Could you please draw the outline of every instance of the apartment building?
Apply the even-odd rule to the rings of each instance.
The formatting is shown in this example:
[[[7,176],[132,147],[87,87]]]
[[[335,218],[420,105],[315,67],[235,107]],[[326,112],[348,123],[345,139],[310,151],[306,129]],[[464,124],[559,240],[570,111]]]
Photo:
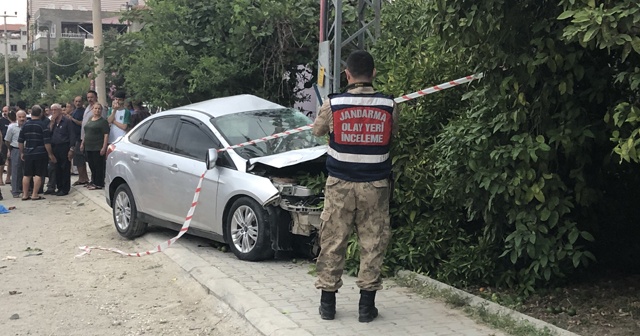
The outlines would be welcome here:
[[[6,27],[0,23],[0,35],[2,38],[0,41],[0,54],[5,55],[5,28],[6,28],[6,35],[8,47],[8,53],[9,57],[13,57],[22,60],[27,58],[28,41],[27,32],[27,26],[23,24],[7,24]]]
[[[32,50],[38,52],[45,52],[50,49],[54,51],[61,39],[71,39],[82,43],[88,47],[93,47],[92,0],[58,0],[54,1],[48,0],[27,0],[27,16],[29,24],[29,44]],[[127,30],[127,24],[119,24],[120,13],[134,6],[144,5],[144,0],[101,0],[102,12],[103,31],[114,29],[123,32]]]

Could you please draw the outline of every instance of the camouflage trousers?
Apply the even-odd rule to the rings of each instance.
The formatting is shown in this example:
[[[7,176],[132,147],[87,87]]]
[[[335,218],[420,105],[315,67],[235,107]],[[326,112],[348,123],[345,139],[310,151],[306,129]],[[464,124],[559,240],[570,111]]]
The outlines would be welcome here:
[[[369,290],[378,290],[382,288],[381,269],[386,248],[391,237],[389,211],[389,183],[388,179],[370,182],[349,182],[330,176],[327,180],[325,188],[325,198],[324,209],[321,215],[322,223],[319,235],[321,250],[317,260],[316,266],[318,278],[315,284],[316,288],[328,291],[337,291],[343,284],[341,279],[343,272],[348,241],[355,227],[358,238],[360,250],[360,264],[357,285],[360,289]]]

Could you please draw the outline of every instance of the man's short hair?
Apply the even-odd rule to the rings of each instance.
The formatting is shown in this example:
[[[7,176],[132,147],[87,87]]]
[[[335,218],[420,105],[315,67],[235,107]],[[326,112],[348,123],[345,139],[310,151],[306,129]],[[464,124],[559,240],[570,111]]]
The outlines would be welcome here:
[[[31,109],[31,115],[35,117],[38,117],[42,115],[42,113],[43,109],[38,105],[34,105]]]
[[[353,77],[358,78],[372,78],[375,66],[373,58],[371,54],[366,51],[362,50],[358,50],[353,52],[348,56],[347,61],[347,68]]]
[[[114,95],[114,98],[126,99],[126,95],[125,91],[123,91],[119,90],[121,91],[116,91]]]
[[[10,111],[9,110],[7,118],[8,116],[8,118],[11,122],[15,122],[17,119],[17,117],[16,112],[12,111]]]
[[[61,104],[55,103],[51,105],[50,108],[51,110],[56,109],[60,109],[62,108]]]
[[[22,101],[19,101],[15,104],[17,105],[19,109],[24,110],[26,110],[26,102]]]
[[[87,95],[90,93],[94,94],[97,99],[98,95],[96,91],[92,90],[88,90],[87,93]]]

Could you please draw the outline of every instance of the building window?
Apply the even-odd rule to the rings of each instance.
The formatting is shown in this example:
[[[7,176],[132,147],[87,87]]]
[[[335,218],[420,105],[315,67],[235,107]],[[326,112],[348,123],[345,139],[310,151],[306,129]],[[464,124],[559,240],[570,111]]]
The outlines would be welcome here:
[[[25,51],[27,50],[27,46],[26,45],[22,45],[22,50]]]
[[[17,45],[13,45],[13,43],[10,47],[12,52],[17,52]]]
[[[21,32],[23,36],[27,36],[27,31],[23,31]]]

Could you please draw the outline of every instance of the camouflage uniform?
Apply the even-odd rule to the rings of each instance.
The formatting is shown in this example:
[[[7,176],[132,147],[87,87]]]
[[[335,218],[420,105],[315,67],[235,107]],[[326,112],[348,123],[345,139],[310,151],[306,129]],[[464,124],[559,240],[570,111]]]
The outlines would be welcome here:
[[[326,181],[324,210],[321,215],[322,223],[319,235],[321,251],[316,263],[318,279],[315,284],[316,288],[331,292],[336,291],[343,285],[341,278],[343,272],[348,241],[355,226],[360,248],[360,265],[357,284],[360,289],[374,291],[382,288],[381,269],[386,248],[391,237],[389,211],[389,201],[390,191],[388,179],[369,182],[356,182],[346,181],[330,175]],[[313,134],[318,135],[323,135],[333,131],[333,117],[328,98],[323,105],[314,123]],[[349,90],[350,93],[374,93],[373,88],[366,87]],[[397,126],[397,113],[393,113],[394,134]]]

